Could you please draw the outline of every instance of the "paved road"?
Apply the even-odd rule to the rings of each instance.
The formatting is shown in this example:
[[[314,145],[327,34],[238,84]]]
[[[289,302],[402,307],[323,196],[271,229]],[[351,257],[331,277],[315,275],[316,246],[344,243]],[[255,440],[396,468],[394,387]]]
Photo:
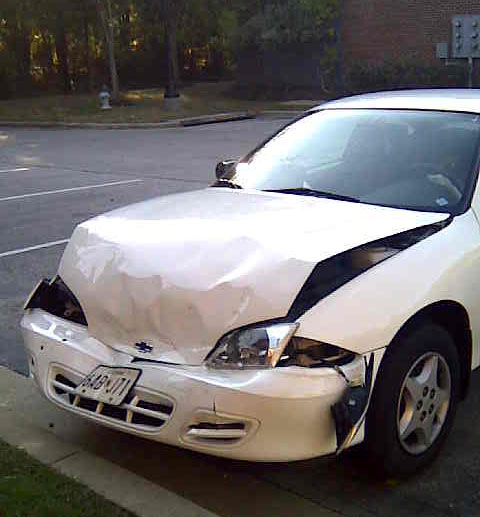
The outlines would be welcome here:
[[[18,327],[23,301],[37,278],[54,274],[64,245],[58,245],[27,251],[20,250],[68,238],[77,223],[97,214],[118,206],[171,192],[202,188],[212,180],[214,164],[221,158],[239,156],[280,125],[279,121],[256,120],[184,129],[126,131],[67,130],[0,130],[0,331],[0,363],[24,373],[25,365]],[[291,464],[251,464],[217,459],[149,442],[82,423],[74,416],[62,419],[56,409],[45,405],[45,426],[51,420],[60,431],[63,425],[87,448],[225,517],[262,515],[258,501],[281,494],[277,515],[298,515],[294,502],[300,497],[349,517],[380,515],[391,516],[480,516],[480,376],[475,373],[471,396],[460,408],[456,425],[439,461],[424,473],[408,481],[379,482],[372,477],[367,461],[354,450],[339,460],[329,458]]]

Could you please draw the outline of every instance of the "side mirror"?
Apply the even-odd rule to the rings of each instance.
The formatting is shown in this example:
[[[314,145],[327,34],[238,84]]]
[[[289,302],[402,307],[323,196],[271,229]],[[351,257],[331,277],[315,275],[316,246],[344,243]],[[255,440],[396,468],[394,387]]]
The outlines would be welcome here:
[[[223,178],[228,179],[232,177],[235,171],[235,167],[237,163],[237,160],[225,160],[219,162],[216,166],[215,173],[218,180]]]

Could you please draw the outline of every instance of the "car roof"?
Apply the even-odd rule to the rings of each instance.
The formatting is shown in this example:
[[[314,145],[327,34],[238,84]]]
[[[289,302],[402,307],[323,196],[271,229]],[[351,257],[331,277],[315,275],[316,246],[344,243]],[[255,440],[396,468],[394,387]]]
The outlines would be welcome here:
[[[474,113],[480,114],[480,89],[455,89],[439,88],[437,89],[418,89],[387,91],[364,94],[347,97],[331,101],[317,107],[313,110],[334,109],[358,109],[362,108],[379,109],[401,109],[424,110],[447,111]]]

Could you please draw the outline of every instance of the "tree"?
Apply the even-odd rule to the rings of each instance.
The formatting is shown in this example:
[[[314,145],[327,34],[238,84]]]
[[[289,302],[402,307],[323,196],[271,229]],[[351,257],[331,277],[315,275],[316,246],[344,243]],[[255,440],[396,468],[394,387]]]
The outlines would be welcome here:
[[[189,51],[183,53],[188,72],[193,78],[200,70],[196,68],[197,63],[196,54],[198,51],[206,61],[204,61],[201,71],[217,78],[222,76],[225,72],[234,62],[234,35],[238,28],[238,18],[236,9],[228,2],[224,0],[189,0],[180,14],[178,26],[178,33],[179,47]]]
[[[260,49],[273,49],[292,48],[312,43],[325,44],[331,43],[333,39],[332,27],[338,8],[338,0],[264,0],[262,9],[252,16],[242,28],[240,36],[240,44],[245,47],[256,47]]]
[[[94,91],[95,79],[95,75],[92,52],[90,42],[90,27],[92,22],[90,15],[90,7],[91,5],[90,0],[82,0],[81,5],[82,28],[85,57],[85,63],[87,70],[87,87],[89,92]]]
[[[22,0],[14,1],[10,0],[0,5],[0,16],[6,31],[5,37],[6,51],[11,55],[7,58],[14,66],[8,75],[12,76],[12,84],[16,92],[24,92],[30,90],[31,80],[31,63],[32,21],[29,16],[31,6],[29,0]]]
[[[112,100],[115,104],[120,102],[119,82],[116,62],[115,53],[114,22],[112,10],[111,0],[97,0],[97,8],[101,22],[107,46],[108,57],[110,72],[112,91]]]
[[[308,48],[324,50],[326,66],[321,65],[322,71],[330,67],[332,19],[337,0],[0,0],[0,95],[19,94],[51,88],[67,91],[74,85],[76,90],[94,88],[94,72],[100,56],[104,55],[111,81],[112,101],[119,102],[119,73],[125,86],[154,86],[165,83],[165,96],[176,96],[181,76],[193,78],[208,74],[218,79],[234,69],[249,51],[254,57],[266,52],[290,53],[296,50],[308,54]]]
[[[178,97],[177,86],[178,85],[179,73],[177,47],[177,28],[178,18],[179,0],[163,0],[163,9],[167,55],[168,80],[165,95],[165,97]]]
[[[60,74],[62,78],[64,93],[68,93],[71,89],[70,77],[68,63],[68,59],[67,40],[65,26],[65,20],[64,13],[62,8],[58,8],[56,15],[55,40],[56,53],[58,59]]]

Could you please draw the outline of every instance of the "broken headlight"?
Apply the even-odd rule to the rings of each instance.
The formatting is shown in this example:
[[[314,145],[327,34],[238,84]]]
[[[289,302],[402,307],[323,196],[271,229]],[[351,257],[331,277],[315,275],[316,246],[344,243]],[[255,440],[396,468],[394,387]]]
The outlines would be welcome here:
[[[52,280],[44,279],[37,286],[27,300],[24,306],[24,310],[39,308],[54,315],[82,325],[87,326],[87,321],[84,313],[77,299],[59,276],[55,276]]]
[[[264,368],[274,368],[280,359],[285,348],[298,327],[298,323],[280,323],[270,325],[246,328],[233,331],[221,338],[217,345],[207,358],[206,363],[208,367],[231,369]]]
[[[311,367],[334,366],[342,366],[352,361],[356,356],[354,353],[333,345],[305,338],[294,336],[285,348],[279,361],[277,366],[298,366]]]

